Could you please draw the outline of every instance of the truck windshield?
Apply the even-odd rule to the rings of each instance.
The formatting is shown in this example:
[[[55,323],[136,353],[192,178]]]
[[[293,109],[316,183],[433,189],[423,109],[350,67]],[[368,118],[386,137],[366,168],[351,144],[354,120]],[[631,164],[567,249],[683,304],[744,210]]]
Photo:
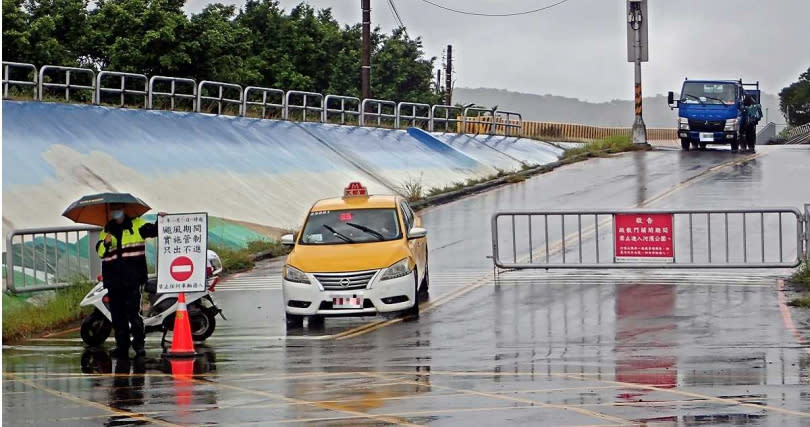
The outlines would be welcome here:
[[[686,82],[683,87],[680,102],[690,104],[718,104],[731,105],[735,103],[737,87],[733,84],[725,83]]]
[[[359,243],[386,241],[399,239],[401,235],[396,209],[352,209],[354,210],[311,211],[304,229],[300,243],[308,245]]]

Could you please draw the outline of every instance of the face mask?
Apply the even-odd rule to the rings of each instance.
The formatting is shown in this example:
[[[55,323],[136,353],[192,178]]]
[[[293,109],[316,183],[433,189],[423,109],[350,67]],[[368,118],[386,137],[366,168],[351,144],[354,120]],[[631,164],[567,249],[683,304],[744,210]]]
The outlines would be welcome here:
[[[111,216],[113,220],[119,221],[124,219],[124,214],[123,210],[115,210],[111,211]]]

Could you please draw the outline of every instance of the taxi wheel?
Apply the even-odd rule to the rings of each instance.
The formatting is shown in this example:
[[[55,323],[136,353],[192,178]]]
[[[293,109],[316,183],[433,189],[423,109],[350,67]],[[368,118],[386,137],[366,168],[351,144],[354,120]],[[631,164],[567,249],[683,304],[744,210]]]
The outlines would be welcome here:
[[[285,313],[286,320],[286,324],[287,328],[299,328],[303,327],[303,322],[304,316],[300,315]]]
[[[409,318],[415,319],[419,318],[419,284],[418,275],[416,270],[414,270],[414,305],[410,308],[406,310],[406,316],[411,317]]]
[[[423,296],[427,296],[429,292],[429,266],[427,262],[426,261],[425,268],[425,272],[424,277],[419,288],[418,289],[418,295]]]

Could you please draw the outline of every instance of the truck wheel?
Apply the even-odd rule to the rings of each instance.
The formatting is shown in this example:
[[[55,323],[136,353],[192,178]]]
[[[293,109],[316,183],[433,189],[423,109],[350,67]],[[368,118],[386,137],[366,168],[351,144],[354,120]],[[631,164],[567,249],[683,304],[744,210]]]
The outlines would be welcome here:
[[[681,141],[681,146],[683,151],[689,151],[690,147],[690,143],[688,139],[684,138],[682,138]]]
[[[700,143],[699,146],[700,150],[706,150],[707,144],[708,143]]]
[[[95,347],[99,346],[109,337],[112,327],[111,323],[102,313],[95,309],[82,323],[80,330],[81,338],[88,346]]]

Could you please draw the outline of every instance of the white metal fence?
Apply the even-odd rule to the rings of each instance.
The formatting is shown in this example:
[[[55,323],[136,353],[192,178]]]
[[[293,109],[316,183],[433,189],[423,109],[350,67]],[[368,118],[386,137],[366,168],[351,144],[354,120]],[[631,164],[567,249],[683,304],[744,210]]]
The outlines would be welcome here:
[[[360,99],[355,97],[250,86],[244,88],[238,84],[165,76],[148,76],[141,74],[48,65],[37,68],[34,64],[2,61],[3,98],[18,97],[30,92],[32,100],[41,101],[61,98],[66,102],[82,102],[132,107],[132,98],[147,109],[185,110],[266,118],[281,118],[285,120],[307,121],[398,128],[406,126],[419,126],[429,131],[478,133],[518,136],[523,124],[520,114],[499,110],[461,107],[376,99]],[[10,88],[21,88],[18,92],[12,93]],[[468,124],[481,124],[477,128]]]

